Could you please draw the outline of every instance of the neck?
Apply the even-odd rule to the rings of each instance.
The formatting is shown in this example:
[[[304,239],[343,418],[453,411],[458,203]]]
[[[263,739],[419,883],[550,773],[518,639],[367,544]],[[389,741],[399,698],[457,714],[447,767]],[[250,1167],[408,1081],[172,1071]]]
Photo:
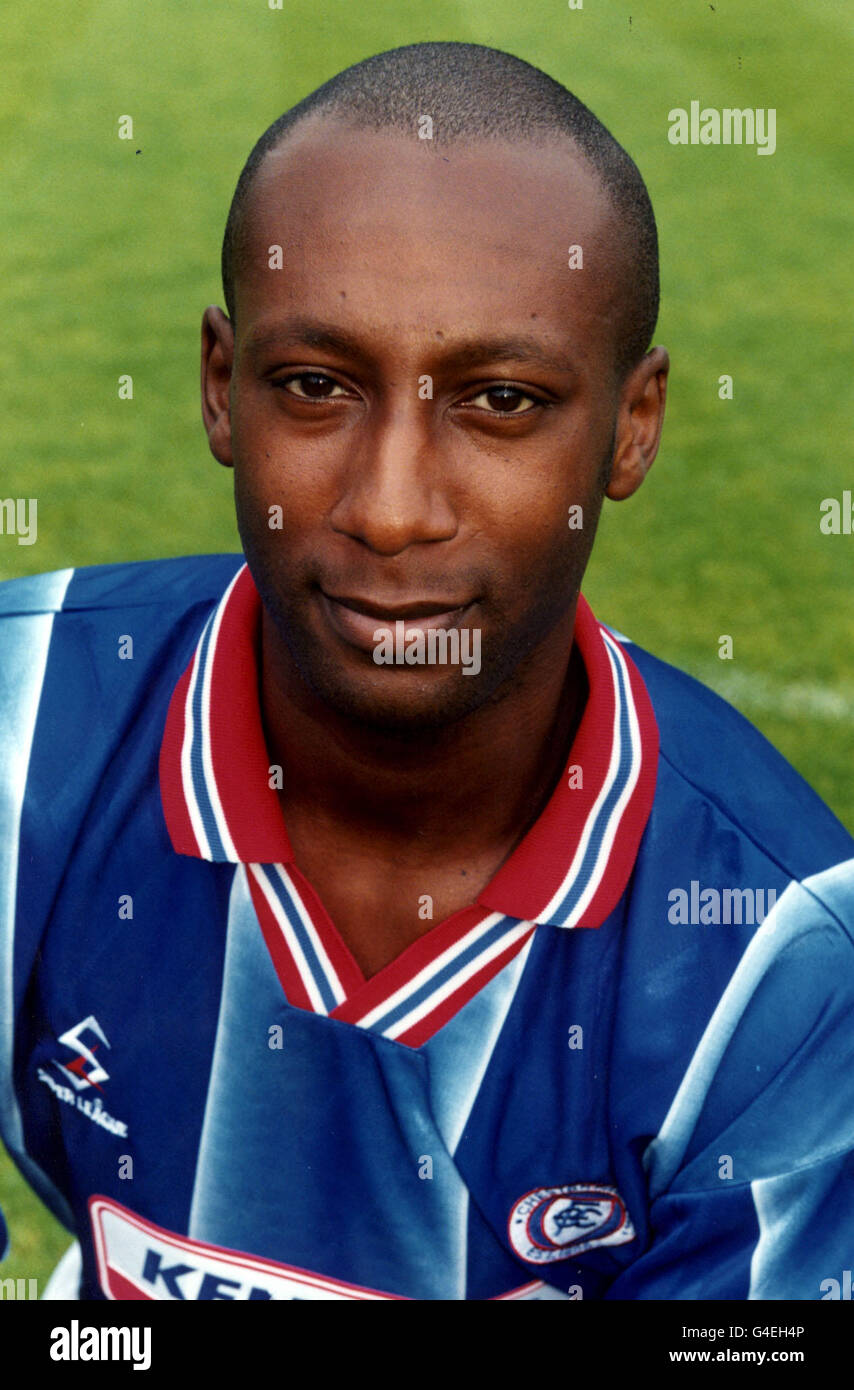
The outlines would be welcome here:
[[[420,859],[445,853],[478,854],[497,846],[508,853],[541,811],[562,771],[584,707],[587,685],[583,664],[572,642],[574,607],[514,674],[499,696],[445,729],[399,733],[368,729],[333,710],[307,687],[264,609],[262,630],[261,703],[270,759],[283,767],[283,787],[280,796],[286,826],[332,827],[350,842]]]

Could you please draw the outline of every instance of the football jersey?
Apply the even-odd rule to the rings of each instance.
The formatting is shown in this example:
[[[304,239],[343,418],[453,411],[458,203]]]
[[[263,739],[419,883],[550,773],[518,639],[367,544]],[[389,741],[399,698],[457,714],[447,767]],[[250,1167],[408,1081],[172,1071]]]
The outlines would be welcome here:
[[[261,603],[242,556],[210,556],[65,571],[0,585],[0,1133],[23,1176],[79,1241],[81,1299],[818,1299],[854,1249],[854,977],[851,928],[854,841],[795,772],[743,718],[711,692],[600,624],[580,599],[574,636],[590,690],[564,772],[537,820],[469,908],[433,924],[425,885],[423,934],[379,973],[366,980],[291,851],[262,725],[258,689]]]

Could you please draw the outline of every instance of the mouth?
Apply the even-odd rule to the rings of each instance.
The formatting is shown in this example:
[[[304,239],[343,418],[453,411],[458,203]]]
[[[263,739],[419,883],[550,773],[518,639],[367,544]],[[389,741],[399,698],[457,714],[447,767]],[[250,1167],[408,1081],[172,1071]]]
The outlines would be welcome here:
[[[380,627],[394,631],[396,622],[403,622],[407,633],[426,632],[430,629],[449,629],[460,626],[464,615],[473,605],[473,600],[444,599],[434,600],[418,598],[392,603],[379,602],[352,596],[331,595],[320,589],[321,603],[330,626],[347,644],[367,652],[373,652],[376,646],[374,635]]]

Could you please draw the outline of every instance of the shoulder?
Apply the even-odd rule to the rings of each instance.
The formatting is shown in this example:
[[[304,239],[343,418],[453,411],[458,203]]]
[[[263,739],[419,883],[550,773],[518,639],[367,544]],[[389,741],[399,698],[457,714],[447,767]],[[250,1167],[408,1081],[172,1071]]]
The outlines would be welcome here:
[[[67,569],[0,582],[0,626],[11,619],[70,613],[110,611],[132,606],[158,605],[175,610],[204,601],[214,602],[220,597],[230,578],[243,562],[243,556],[223,554],[194,556]]]
[[[854,840],[805,780],[750,722],[714,692],[690,676],[643,650],[620,634],[615,634],[637,667],[651,699],[660,737],[658,786],[653,815],[669,823],[672,834],[689,815],[704,822],[708,835],[736,839],[777,866],[786,877],[799,879],[854,856]]]
[[[122,663],[125,677],[132,673],[142,678],[152,663],[170,665],[169,656],[186,661],[206,615],[216,603],[244,558],[238,554],[180,558],[62,570],[0,583],[0,705],[8,718],[16,707],[26,711],[37,701],[62,690],[67,681],[89,683],[95,675],[108,684],[118,641],[132,639],[134,664]]]
[[[144,825],[157,803],[156,766],[169,700],[207,618],[244,560],[241,554],[193,557],[61,571],[0,583],[0,829],[0,977],[5,943],[15,940],[15,989],[24,990],[44,923],[49,920],[72,846],[97,859],[104,826],[120,815],[127,826]]]
[[[0,797],[19,810],[25,804],[56,810],[61,801],[79,801],[77,813],[84,814],[87,791],[101,782],[105,765],[146,710],[152,727],[165,711],[174,685],[189,660],[205,621],[243,561],[240,555],[193,557],[61,571],[0,583],[0,722],[16,752],[0,763]],[[64,780],[62,799],[57,794],[57,769],[71,767],[74,775]]]
[[[751,1181],[805,1168],[849,1152],[854,1142],[854,1073],[850,1065],[850,1032],[854,1006],[854,858],[788,887],[750,943],[717,1006],[687,1070],[653,1149],[656,1187],[670,1183],[679,1168],[681,1184],[715,1186],[717,1178],[709,1155],[726,1132],[739,1145],[746,1165],[744,1178]]]

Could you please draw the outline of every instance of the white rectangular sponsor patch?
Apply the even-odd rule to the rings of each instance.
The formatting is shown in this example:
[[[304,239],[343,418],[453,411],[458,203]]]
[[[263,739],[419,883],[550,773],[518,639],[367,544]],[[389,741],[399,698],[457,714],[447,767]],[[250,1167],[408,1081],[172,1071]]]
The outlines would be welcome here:
[[[147,1221],[116,1202],[98,1195],[90,1197],[89,1205],[100,1285],[109,1300],[199,1301],[218,1300],[378,1300],[400,1297],[338,1281],[262,1258],[222,1248],[170,1232]]]

